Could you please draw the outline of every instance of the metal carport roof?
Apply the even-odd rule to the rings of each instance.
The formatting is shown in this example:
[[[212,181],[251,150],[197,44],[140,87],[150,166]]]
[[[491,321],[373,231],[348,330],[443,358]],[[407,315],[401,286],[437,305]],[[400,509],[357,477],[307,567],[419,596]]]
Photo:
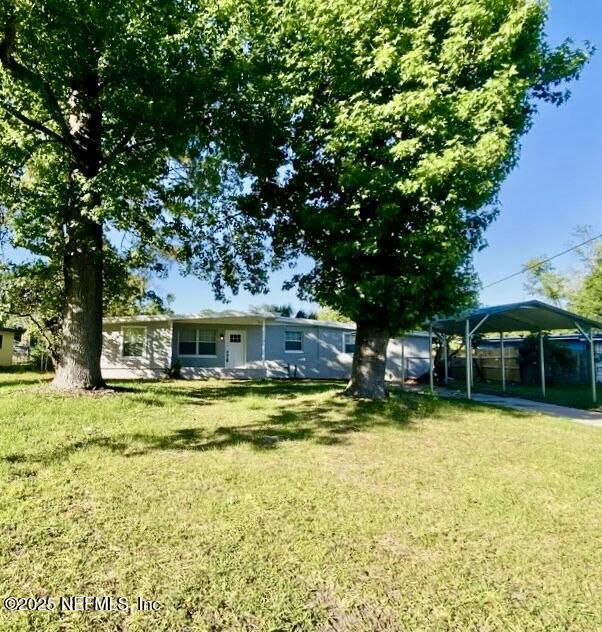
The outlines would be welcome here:
[[[546,388],[544,357],[544,332],[555,330],[579,330],[589,343],[590,369],[593,402],[597,401],[596,373],[593,329],[602,330],[602,323],[536,300],[470,310],[453,318],[438,319],[428,323],[432,349],[432,337],[434,332],[442,339],[444,351],[445,379],[447,383],[448,343],[445,334],[463,336],[466,352],[466,389],[470,400],[473,380],[472,353],[472,339],[478,333],[498,333],[500,337],[502,372],[502,387],[505,392],[504,361],[504,332],[535,331],[539,332],[540,365],[542,393],[545,398]],[[431,353],[430,372],[430,384],[433,391],[433,362]]]
[[[463,313],[454,318],[441,319],[433,321],[432,326],[434,331],[447,334],[465,335],[467,320],[472,333],[493,333],[521,331],[583,330],[598,329],[602,330],[602,323],[536,300],[523,302],[497,306],[480,308]]]

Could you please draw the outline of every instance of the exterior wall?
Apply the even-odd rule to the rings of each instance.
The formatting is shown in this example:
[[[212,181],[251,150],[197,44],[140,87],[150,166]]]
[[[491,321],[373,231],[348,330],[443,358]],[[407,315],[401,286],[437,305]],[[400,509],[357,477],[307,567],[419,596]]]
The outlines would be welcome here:
[[[245,331],[246,345],[246,367],[250,368],[254,367],[261,368],[262,348],[262,327],[255,325],[242,325],[228,324],[224,325],[214,324],[182,323],[174,323],[172,346],[172,355],[174,362],[177,358],[184,368],[217,368],[221,369],[225,368],[225,340],[220,340],[220,335],[229,330]],[[197,330],[212,330],[216,332],[216,357],[179,356],[179,333],[184,330]]]
[[[0,366],[12,366],[13,345],[14,337],[14,332],[8,331],[0,330],[0,336],[2,336],[2,345],[0,349]]]
[[[403,362],[405,369],[405,379],[416,379],[421,377],[428,373],[430,364],[429,355],[429,339],[427,335],[408,334],[403,339]],[[401,343],[394,356],[388,356],[398,358],[395,378],[390,378],[401,380]]]
[[[329,326],[285,323],[266,323],[265,365],[262,361],[262,325],[215,324],[211,323],[173,323],[153,323],[145,323],[147,331],[147,342],[145,356],[138,358],[122,357],[122,325],[105,325],[103,333],[102,371],[106,378],[162,377],[166,369],[178,359],[182,366],[182,376],[186,378],[203,378],[207,377],[248,379],[276,378],[346,379],[350,376],[353,354],[344,352],[344,334],[354,332]],[[402,380],[402,357],[405,365],[405,378],[418,378],[429,370],[427,336],[411,335],[404,338],[403,351],[401,339],[393,339],[389,342],[386,379],[397,381]],[[195,329],[216,331],[216,355],[211,357],[179,355],[179,344],[180,332]],[[246,362],[244,366],[233,369],[225,368],[225,341],[219,338],[228,330],[244,330],[246,340]],[[285,350],[285,331],[300,331],[303,336],[303,350],[297,352]]]
[[[122,357],[122,346],[123,342],[122,329],[129,325],[107,324],[103,326],[103,346],[101,360],[101,368],[103,376],[108,379],[153,378],[161,377],[171,364],[171,322],[150,322],[146,323],[131,323],[135,327],[140,326],[146,328],[146,343],[143,357]]]

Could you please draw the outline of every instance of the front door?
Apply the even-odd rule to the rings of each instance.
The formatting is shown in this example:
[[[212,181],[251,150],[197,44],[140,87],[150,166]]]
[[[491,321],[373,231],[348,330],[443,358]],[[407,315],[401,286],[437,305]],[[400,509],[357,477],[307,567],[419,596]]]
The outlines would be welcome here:
[[[225,330],[225,368],[235,368],[244,366],[246,362],[246,351],[245,330]]]

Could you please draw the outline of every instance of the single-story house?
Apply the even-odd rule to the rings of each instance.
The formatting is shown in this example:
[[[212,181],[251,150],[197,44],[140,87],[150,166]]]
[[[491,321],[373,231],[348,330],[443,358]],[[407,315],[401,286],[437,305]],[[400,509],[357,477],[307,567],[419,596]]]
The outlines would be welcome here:
[[[183,377],[280,378],[349,378],[355,342],[355,324],[282,317],[273,314],[233,311],[214,312],[207,310],[196,314],[133,316],[105,318],[103,325],[103,348],[101,366],[104,378],[155,378],[163,376],[167,369],[179,363]],[[393,380],[418,378],[429,371],[429,339],[427,333],[417,332],[389,341],[386,378]]]
[[[13,347],[15,331],[14,329],[0,327],[0,366],[11,366],[13,358]]]

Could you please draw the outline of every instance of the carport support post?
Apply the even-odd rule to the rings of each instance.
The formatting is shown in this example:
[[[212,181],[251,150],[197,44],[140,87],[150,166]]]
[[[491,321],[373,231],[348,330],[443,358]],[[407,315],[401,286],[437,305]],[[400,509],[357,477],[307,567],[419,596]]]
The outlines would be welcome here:
[[[447,335],[442,335],[441,339],[443,343],[444,366],[444,382],[447,386],[449,377],[448,374],[448,344]]]
[[[429,381],[430,391],[432,395],[434,392],[434,373],[433,350],[433,332],[432,323],[429,323]]]
[[[472,367],[471,365],[472,361],[471,357],[470,330],[470,322],[467,318],[465,326],[465,342],[466,354],[465,352],[466,360],[466,385],[467,397],[469,400],[472,399],[471,385],[472,387],[471,378]]]
[[[263,377],[267,378],[266,360],[265,356],[266,346],[266,322],[265,317],[262,321],[262,347],[261,351],[262,355],[262,363],[265,375]]]
[[[542,395],[545,399],[546,395],[545,367],[544,352],[544,336],[543,331],[540,331],[539,339],[540,345],[540,359],[541,381],[541,387]]]
[[[500,338],[501,360],[502,384],[502,390],[505,394],[506,390],[506,383],[505,360],[504,336],[503,330],[500,334]]]
[[[596,382],[597,378],[596,374],[595,351],[594,344],[595,346],[593,328],[591,328],[589,337],[591,372],[592,395],[593,403],[597,405],[597,386]]]
[[[405,337],[402,337],[401,344],[401,383],[403,389],[406,379],[405,353]]]
[[[593,328],[590,328],[589,335],[576,321],[575,323],[576,327],[585,338],[589,344],[590,356],[590,370],[592,390],[592,399],[594,404],[597,404],[596,364],[595,363],[595,345]]]

